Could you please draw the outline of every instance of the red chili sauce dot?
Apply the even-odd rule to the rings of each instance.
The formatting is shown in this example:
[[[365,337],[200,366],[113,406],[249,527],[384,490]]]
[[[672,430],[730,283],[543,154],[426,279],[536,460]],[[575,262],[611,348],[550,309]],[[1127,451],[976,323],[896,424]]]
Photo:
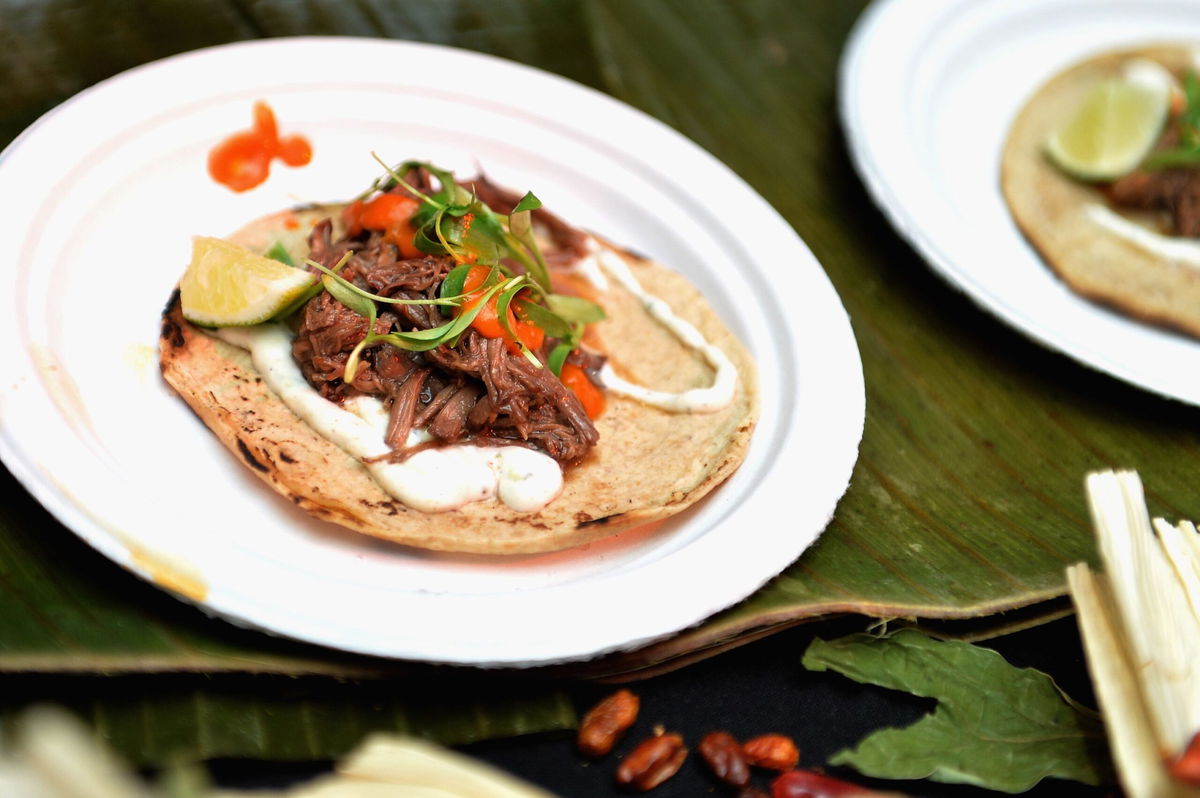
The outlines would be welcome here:
[[[310,162],[312,155],[311,145],[303,136],[291,135],[280,139],[274,113],[264,101],[257,101],[254,106],[254,121],[252,129],[235,133],[223,140],[210,151],[208,159],[208,171],[213,180],[237,192],[243,192],[262,184],[268,177],[272,159],[279,158],[289,166],[302,166]]]

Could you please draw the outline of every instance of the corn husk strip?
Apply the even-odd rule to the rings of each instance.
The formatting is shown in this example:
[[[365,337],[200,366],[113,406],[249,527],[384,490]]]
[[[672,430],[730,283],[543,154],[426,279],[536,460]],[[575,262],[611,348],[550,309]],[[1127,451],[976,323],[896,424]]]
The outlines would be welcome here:
[[[23,716],[19,737],[0,760],[0,795],[27,798],[149,798],[150,792],[112,752],[97,744],[81,723],[63,710],[51,707],[36,707]]]
[[[1141,694],[1136,673],[1125,653],[1129,644],[1124,640],[1118,615],[1108,598],[1112,591],[1106,578],[1092,573],[1085,564],[1080,563],[1067,568],[1068,585],[1076,608],[1089,669],[1101,709],[1106,720],[1106,730],[1117,771],[1126,794],[1131,798],[1182,798],[1189,795],[1189,791],[1176,785],[1168,776],[1161,757],[1154,727]]]
[[[1067,575],[1087,653],[1088,664],[1106,720],[1106,728],[1122,783],[1131,798],[1171,798],[1200,796],[1200,792],[1170,778],[1166,764],[1180,754],[1200,727],[1200,535],[1188,521],[1174,527],[1159,519],[1151,525],[1140,480],[1134,472],[1103,472],[1087,476],[1088,499],[1106,575],[1094,576],[1082,562],[1068,569]]]
[[[555,798],[551,794],[477,760],[420,740],[379,733],[369,737],[336,766],[334,774],[320,777],[282,793],[224,791],[208,794],[202,798]]]
[[[457,798],[555,798],[551,794],[479,761],[420,740],[375,733],[335,767],[339,778],[345,783],[379,783],[404,787],[440,790]]]
[[[1089,500],[1109,581],[1136,672],[1163,752],[1170,757],[1180,754],[1200,727],[1200,616],[1195,613],[1181,574],[1190,575],[1196,569],[1187,544],[1180,539],[1171,544],[1182,560],[1174,564],[1151,526],[1140,481],[1134,472],[1106,473],[1088,476]],[[1172,539],[1179,530],[1171,529]]]
[[[1177,527],[1173,527],[1163,519],[1155,519],[1154,524],[1163,547],[1186,593],[1194,616],[1200,619],[1200,535],[1191,521],[1181,521]]]

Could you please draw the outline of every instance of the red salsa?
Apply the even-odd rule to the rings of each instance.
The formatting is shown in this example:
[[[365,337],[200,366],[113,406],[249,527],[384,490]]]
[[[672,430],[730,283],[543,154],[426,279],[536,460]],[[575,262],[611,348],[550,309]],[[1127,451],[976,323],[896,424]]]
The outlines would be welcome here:
[[[222,141],[209,152],[208,171],[212,179],[236,192],[246,191],[259,185],[267,179],[272,161],[277,157],[290,167],[303,166],[310,162],[312,155],[311,144],[303,137],[296,134],[280,138],[273,110],[264,102],[258,100],[254,106],[254,121],[251,129],[235,133]]]

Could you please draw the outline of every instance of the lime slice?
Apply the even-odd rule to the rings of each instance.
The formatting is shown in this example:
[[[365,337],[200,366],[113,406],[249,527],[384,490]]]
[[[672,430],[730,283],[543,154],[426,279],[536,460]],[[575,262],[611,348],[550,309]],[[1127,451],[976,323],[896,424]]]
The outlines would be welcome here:
[[[314,284],[314,277],[305,270],[294,268],[219,238],[198,236],[194,238],[192,260],[180,283],[181,304],[184,318],[203,326],[247,326],[265,321],[296,300],[304,290]]]
[[[1151,150],[1158,139],[1167,117],[1170,94],[1169,84],[1123,79],[1110,79],[1098,83],[1064,124],[1052,132],[1045,144],[1048,156],[1062,170],[1077,178],[1095,181],[1114,179],[1133,170]]]

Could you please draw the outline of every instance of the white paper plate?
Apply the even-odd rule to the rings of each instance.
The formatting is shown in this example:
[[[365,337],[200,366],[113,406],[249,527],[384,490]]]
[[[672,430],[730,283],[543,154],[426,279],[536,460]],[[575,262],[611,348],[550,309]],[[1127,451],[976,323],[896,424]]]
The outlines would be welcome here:
[[[665,126],[605,96],[551,75],[482,55],[425,45],[352,39],[290,39],[230,46],[188,54],[133,70],[83,93],[42,118],[0,156],[2,262],[0,453],[10,469],[60,520],[113,560],[237,623],[348,650],[386,656],[486,665],[527,665],[585,657],[667,636],[745,597],[797,557],[825,526],[849,479],[863,425],[864,395],[859,357],[844,310],[818,263],[785,222],[729,170]],[[758,360],[763,391],[762,417],[744,466],[705,502],[657,528],[556,554],[514,557],[449,556],[389,545],[309,518],[253,479],[165,386],[156,368],[158,315],[188,259],[192,234],[224,234],[257,216],[300,202],[351,197],[377,175],[372,149],[391,161],[421,156],[470,174],[479,163],[499,182],[531,189],[565,218],[675,266],[697,283]],[[312,140],[315,160],[302,170],[276,167],[265,186],[238,196],[211,182],[205,172],[206,152],[225,135],[248,126],[252,102],[261,97],[275,107],[282,133],[300,132]]]
[[[1200,42],[1200,5],[1186,0],[879,0],[859,19],[841,63],[840,109],[852,156],[871,193],[899,231],[947,279],[993,313],[1044,344],[1138,386],[1191,403],[1200,403],[1200,342],[1127,319],[1075,295],[1047,268],[1013,223],[998,186],[1002,146],[1014,116],[1038,86],[1073,63],[1095,53],[1147,43]]]

